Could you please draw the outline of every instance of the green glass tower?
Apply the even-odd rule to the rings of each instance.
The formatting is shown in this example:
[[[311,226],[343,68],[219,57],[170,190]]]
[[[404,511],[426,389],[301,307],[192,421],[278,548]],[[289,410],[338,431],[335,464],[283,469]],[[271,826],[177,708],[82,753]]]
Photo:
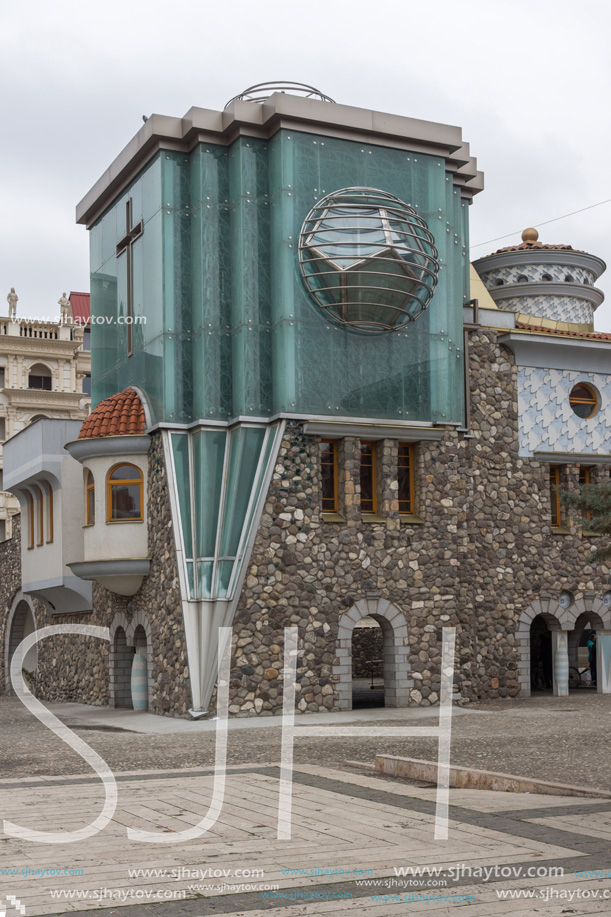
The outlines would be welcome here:
[[[180,536],[185,620],[190,652],[201,678],[194,688],[194,709],[204,708],[214,683],[215,627],[231,622],[250,544],[277,453],[281,429],[288,419],[391,425],[425,430],[440,425],[464,425],[463,305],[469,299],[468,204],[483,183],[458,128],[352,108],[319,99],[275,93],[258,101],[235,100],[222,112],[193,108],[182,120],[153,115],[79,206],[78,219],[90,228],[93,404],[134,385],[145,396],[152,426],[161,426],[173,484],[173,507]]]

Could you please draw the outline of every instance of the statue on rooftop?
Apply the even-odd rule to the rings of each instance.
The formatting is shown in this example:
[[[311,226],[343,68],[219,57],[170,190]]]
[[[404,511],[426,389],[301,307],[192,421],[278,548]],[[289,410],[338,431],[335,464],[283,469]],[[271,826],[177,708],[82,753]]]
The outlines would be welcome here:
[[[64,322],[69,320],[70,314],[70,306],[71,308],[70,300],[66,296],[66,292],[63,292],[61,297],[58,301],[61,311],[61,321]]]
[[[16,319],[18,297],[15,292],[15,288],[12,287],[7,297],[7,301],[9,305],[9,318]]]

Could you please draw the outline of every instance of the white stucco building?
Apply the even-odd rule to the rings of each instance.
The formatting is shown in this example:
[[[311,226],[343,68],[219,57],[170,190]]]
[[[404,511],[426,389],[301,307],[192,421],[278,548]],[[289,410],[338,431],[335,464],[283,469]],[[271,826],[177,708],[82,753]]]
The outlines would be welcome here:
[[[89,294],[71,292],[62,317],[53,322],[17,316],[0,316],[0,541],[10,538],[12,533],[12,516],[19,511],[19,505],[14,496],[4,490],[3,475],[3,443],[40,417],[82,420],[89,414],[91,403],[91,356],[89,338],[90,309]]]

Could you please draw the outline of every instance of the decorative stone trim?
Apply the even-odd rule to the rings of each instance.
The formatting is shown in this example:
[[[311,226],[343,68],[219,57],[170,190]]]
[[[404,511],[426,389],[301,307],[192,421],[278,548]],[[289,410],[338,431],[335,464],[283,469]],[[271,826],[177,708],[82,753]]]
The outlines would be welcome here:
[[[352,635],[355,624],[366,616],[371,616],[381,625],[384,638],[384,669],[385,703],[387,707],[398,707],[407,706],[410,702],[410,690],[413,686],[413,680],[409,677],[410,667],[409,662],[408,631],[406,618],[397,606],[382,598],[370,597],[358,601],[339,618],[336,658],[332,671],[337,686],[338,710],[352,710]]]

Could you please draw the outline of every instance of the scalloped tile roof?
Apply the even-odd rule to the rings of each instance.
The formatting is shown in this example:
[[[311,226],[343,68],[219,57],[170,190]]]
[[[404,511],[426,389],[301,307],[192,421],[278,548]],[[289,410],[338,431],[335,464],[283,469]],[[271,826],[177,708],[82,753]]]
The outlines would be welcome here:
[[[78,439],[95,438],[109,436],[132,435],[139,435],[145,433],[146,423],[144,408],[137,392],[131,387],[122,392],[114,395],[100,402],[84,422],[79,433]]]
[[[588,254],[580,250],[573,249],[572,246],[563,244],[547,244],[528,242],[522,242],[521,244],[501,248],[492,253],[494,255],[507,252],[534,251],[532,252],[550,250],[567,251],[573,251],[579,253]]]

